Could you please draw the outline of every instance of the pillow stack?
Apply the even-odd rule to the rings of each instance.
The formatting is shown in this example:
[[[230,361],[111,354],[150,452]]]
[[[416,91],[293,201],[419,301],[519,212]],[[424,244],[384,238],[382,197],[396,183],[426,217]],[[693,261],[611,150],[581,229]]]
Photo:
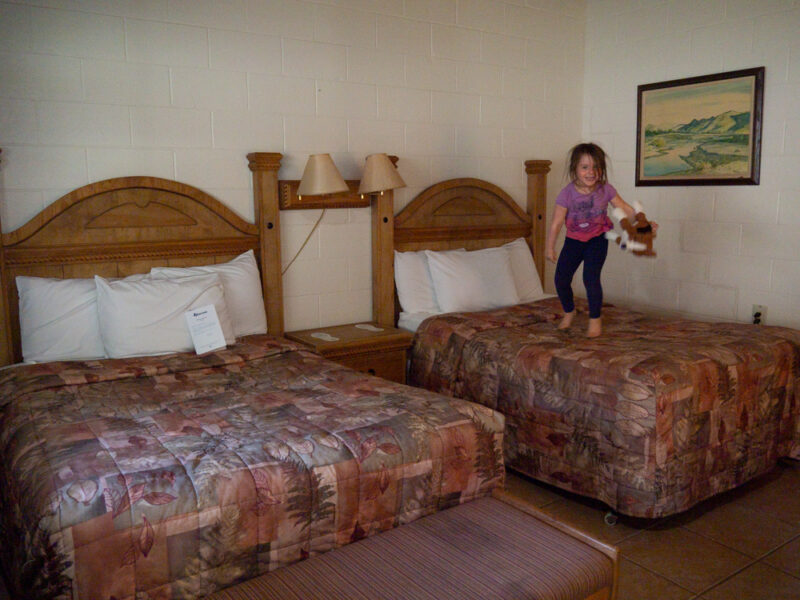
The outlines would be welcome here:
[[[267,333],[267,323],[260,276],[252,249],[229,262],[217,265],[213,265],[183,268],[157,267],[151,269],[150,274],[154,279],[173,279],[199,275],[218,274],[225,291],[225,299],[231,316],[234,334],[237,338],[248,335]]]
[[[536,300],[545,296],[528,245],[522,237],[502,246],[469,252],[463,249],[446,251],[395,252],[395,279],[399,302],[404,313],[421,313],[436,314],[447,312],[486,310]]]
[[[153,355],[189,351],[194,348],[184,315],[189,309],[214,304],[227,345],[232,344],[237,337],[267,332],[267,324],[260,277],[253,251],[251,250],[226,263],[188,268],[154,268],[149,275],[136,275],[122,279],[108,279],[98,276],[93,279],[55,279],[20,276],[16,278],[18,292],[23,361],[40,362],[62,360],[85,360]]]

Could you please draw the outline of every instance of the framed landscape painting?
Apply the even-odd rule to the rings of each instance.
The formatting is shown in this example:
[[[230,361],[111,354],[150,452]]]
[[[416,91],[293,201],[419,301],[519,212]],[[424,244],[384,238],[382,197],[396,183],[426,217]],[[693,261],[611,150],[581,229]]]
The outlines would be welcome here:
[[[755,185],[759,183],[763,97],[765,67],[755,68],[642,85],[638,86],[637,139],[636,153],[636,185]]]

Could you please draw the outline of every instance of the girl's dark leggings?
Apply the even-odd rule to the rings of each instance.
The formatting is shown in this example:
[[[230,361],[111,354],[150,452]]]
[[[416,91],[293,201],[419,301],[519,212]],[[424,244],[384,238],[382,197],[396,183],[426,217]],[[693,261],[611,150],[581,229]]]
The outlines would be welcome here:
[[[603,234],[584,242],[570,238],[566,238],[557,263],[555,275],[555,287],[564,311],[568,313],[575,310],[572,287],[572,279],[579,265],[583,262],[583,280],[586,290],[590,318],[600,318],[603,296],[601,281],[601,271],[607,256],[608,246],[608,240]]]

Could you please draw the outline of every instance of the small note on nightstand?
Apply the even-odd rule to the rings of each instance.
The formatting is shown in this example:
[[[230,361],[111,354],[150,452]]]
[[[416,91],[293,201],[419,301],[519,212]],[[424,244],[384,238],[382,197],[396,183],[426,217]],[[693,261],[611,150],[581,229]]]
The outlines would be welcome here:
[[[324,332],[316,332],[310,334],[311,337],[322,340],[322,341],[329,342],[337,341],[341,338],[336,337]]]
[[[367,323],[363,323],[361,324],[357,324],[353,327],[360,329],[372,332],[379,332],[384,331],[384,329]]]

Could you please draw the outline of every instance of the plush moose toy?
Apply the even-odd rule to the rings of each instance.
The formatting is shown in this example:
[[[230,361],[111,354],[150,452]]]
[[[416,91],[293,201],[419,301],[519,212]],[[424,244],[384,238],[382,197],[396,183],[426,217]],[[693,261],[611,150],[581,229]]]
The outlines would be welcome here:
[[[635,213],[632,224],[622,208],[614,208],[611,215],[618,221],[623,230],[621,234],[612,230],[605,234],[608,239],[618,244],[622,250],[628,251],[638,256],[657,256],[653,249],[653,240],[656,236],[656,232],[647,218],[640,203],[634,201],[633,206]]]

